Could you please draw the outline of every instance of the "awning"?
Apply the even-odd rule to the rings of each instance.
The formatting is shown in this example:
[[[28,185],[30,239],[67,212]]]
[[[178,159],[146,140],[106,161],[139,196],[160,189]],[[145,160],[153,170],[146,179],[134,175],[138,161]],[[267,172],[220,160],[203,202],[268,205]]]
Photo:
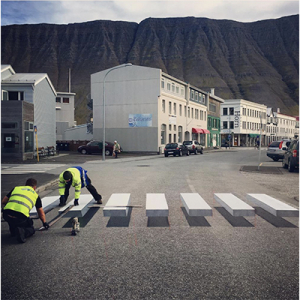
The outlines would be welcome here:
[[[210,133],[210,131],[206,129],[196,128],[192,128],[192,133],[198,133],[203,134],[201,133],[207,134],[205,133]]]
[[[192,128],[192,133],[204,133],[203,129],[199,128]]]

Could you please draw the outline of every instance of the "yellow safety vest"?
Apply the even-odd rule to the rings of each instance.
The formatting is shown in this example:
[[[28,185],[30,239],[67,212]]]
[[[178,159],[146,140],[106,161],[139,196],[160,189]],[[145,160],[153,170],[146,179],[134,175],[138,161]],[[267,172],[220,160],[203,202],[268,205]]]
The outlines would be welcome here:
[[[21,213],[28,217],[31,210],[35,205],[38,197],[38,195],[32,187],[28,186],[19,186],[14,188],[12,192],[8,202],[4,208],[4,210],[7,209],[13,210]]]
[[[68,168],[68,169],[62,172],[59,177],[59,193],[60,195],[64,195],[66,182],[63,177],[63,173],[66,171],[70,171],[72,175],[72,186],[75,187],[75,199],[79,199],[81,192],[81,187],[82,185],[81,180],[81,176],[80,171],[76,168]]]

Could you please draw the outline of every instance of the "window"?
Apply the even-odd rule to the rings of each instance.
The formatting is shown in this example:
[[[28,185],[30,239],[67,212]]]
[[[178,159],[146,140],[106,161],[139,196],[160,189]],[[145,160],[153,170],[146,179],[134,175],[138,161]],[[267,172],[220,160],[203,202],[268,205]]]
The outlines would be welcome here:
[[[188,118],[190,118],[190,107],[188,107]]]
[[[34,127],[32,122],[25,121],[24,124],[24,130],[26,130],[33,131],[33,127]]]
[[[178,142],[181,143],[182,141],[182,126],[178,126]]]
[[[230,115],[234,115],[234,108],[232,107],[229,108],[229,113]]]
[[[172,105],[170,101],[169,103],[169,114],[173,113],[172,112],[172,106],[170,105]]]
[[[184,89],[185,88],[181,87],[181,96],[184,96]]]
[[[165,113],[165,100],[162,100],[162,112]]]
[[[228,126],[227,121],[223,121],[223,129],[228,129]]]
[[[191,112],[191,118],[194,118],[194,109],[192,107]]]
[[[56,97],[56,103],[61,103],[61,97]]]
[[[206,112],[204,112],[204,121],[206,121]]]
[[[3,122],[1,125],[2,129],[13,129],[18,127],[16,122]]]
[[[209,106],[209,110],[212,112],[216,112],[216,105],[214,103],[210,103]]]
[[[223,115],[227,115],[228,113],[228,109],[227,108],[223,108]]]
[[[172,125],[170,123],[169,125],[169,131],[173,130],[172,129]]]
[[[176,84],[172,83],[172,92],[175,92],[175,85]]]
[[[182,115],[182,105],[180,103],[179,108],[179,113],[181,117]]]
[[[211,118],[208,118],[208,126],[211,127]]]
[[[198,92],[195,92],[195,101],[199,102],[198,101]]]
[[[176,103],[173,104],[173,110],[175,116],[176,114]]]
[[[163,124],[161,126],[161,144],[165,144],[166,140],[166,126],[167,125]]]
[[[24,92],[12,91],[8,91],[8,100],[12,101],[17,100],[24,100]]]
[[[199,110],[197,109],[195,109],[195,119],[199,119]]]
[[[190,97],[193,101],[194,99],[194,90],[191,90],[190,95]]]
[[[174,131],[176,131],[176,125],[174,125]]]
[[[7,99],[8,101],[8,92],[4,90],[2,90],[2,100],[6,101]]]
[[[168,81],[167,86],[167,90],[170,91],[171,89],[171,85]]]
[[[176,93],[179,94],[179,86],[176,86]]]
[[[234,129],[234,121],[230,121],[230,129]]]
[[[188,116],[187,115],[187,108],[188,107],[184,106],[184,117]]]
[[[63,103],[69,103],[69,98],[63,98]]]
[[[161,80],[161,87],[163,90],[165,86],[164,79],[163,77]]]
[[[204,111],[200,110],[200,120],[203,120],[203,112]]]

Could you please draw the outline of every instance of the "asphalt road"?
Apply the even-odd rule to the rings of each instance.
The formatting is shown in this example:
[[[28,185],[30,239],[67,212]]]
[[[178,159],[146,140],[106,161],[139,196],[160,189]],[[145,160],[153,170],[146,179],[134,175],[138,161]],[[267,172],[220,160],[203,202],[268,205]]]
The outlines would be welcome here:
[[[274,163],[262,154],[262,166],[281,170],[272,174],[239,171],[244,166],[255,166],[258,162],[258,150],[234,149],[226,151],[219,151],[185,157],[168,157],[158,156],[125,158],[118,160],[93,160],[80,164],[86,169],[95,186],[106,202],[112,193],[131,193],[131,204],[140,204],[143,208],[133,208],[127,218],[105,218],[100,208],[91,208],[86,216],[80,220],[81,230],[77,236],[71,236],[70,219],[62,218],[47,231],[38,232],[23,245],[10,238],[7,224],[2,222],[2,258],[1,263],[2,299],[268,299],[299,299],[299,239],[298,218],[276,218],[260,208],[256,208],[256,217],[231,217],[213,198],[214,193],[232,193],[251,205],[246,199],[246,193],[265,193],[298,208],[299,204],[299,173],[291,173],[281,168],[281,162]],[[198,192],[213,209],[213,217],[188,217],[180,201],[180,193]],[[169,208],[169,218],[147,218],[145,211],[146,193],[165,193]],[[41,197],[58,195],[57,186],[51,186],[40,193]],[[58,207],[47,213],[47,221],[56,218]],[[65,165],[48,171],[53,175],[59,174]],[[40,220],[35,220],[35,228],[42,226]],[[66,162],[66,166],[78,164],[77,162]],[[87,190],[83,189],[81,193],[86,194]]]

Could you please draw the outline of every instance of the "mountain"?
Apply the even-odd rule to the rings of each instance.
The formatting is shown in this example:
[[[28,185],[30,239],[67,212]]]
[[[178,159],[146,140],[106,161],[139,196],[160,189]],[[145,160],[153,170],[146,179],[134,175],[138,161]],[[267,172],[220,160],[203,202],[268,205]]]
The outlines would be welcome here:
[[[207,91],[214,86],[215,94],[225,99],[240,98],[266,105],[275,109],[279,107],[282,113],[298,116],[299,102],[299,14],[278,19],[266,20],[250,23],[244,23],[227,20],[215,20],[204,18],[148,18],[139,23],[103,20],[65,25],[44,24],[30,25],[10,25],[1,27],[1,54],[2,64],[10,64],[17,73],[33,73],[40,72],[48,74],[57,91],[68,91],[68,72],[70,67],[72,74],[72,92],[76,92],[75,114],[78,124],[86,123],[89,113],[86,105],[90,97],[90,75],[105,69],[128,62],[137,65],[159,68],[173,76]]]

